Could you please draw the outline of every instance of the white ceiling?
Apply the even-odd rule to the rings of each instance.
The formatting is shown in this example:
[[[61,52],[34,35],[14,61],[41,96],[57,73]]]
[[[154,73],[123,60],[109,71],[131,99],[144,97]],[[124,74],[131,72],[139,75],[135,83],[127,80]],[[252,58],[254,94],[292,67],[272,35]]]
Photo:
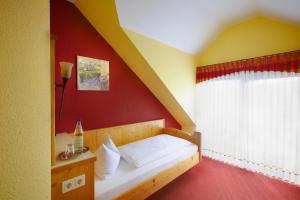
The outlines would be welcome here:
[[[300,22],[300,0],[115,0],[121,26],[125,28],[144,35],[159,41],[163,43],[189,53],[196,54],[205,47],[210,40],[223,29],[230,24],[235,23],[250,17],[258,13],[270,16],[280,17],[284,20],[288,20]]]

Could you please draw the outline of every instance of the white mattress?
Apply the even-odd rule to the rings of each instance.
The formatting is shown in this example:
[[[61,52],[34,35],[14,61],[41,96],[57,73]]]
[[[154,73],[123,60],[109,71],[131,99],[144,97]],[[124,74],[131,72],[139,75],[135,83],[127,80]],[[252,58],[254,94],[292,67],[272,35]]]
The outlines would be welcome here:
[[[134,142],[118,147],[119,151],[124,159],[129,163],[137,167],[140,167],[146,164],[156,160],[173,152],[179,148],[179,149],[184,146],[191,144],[192,143],[181,138],[172,136],[167,134],[160,134],[158,135]]]
[[[193,154],[198,151],[197,145],[191,143],[191,144],[185,146],[175,151],[171,154],[165,156],[153,162],[147,164],[141,167],[137,168],[127,163],[125,160],[121,159],[119,166],[115,174],[108,179],[101,180],[95,175],[95,200],[109,200],[114,198],[118,196],[127,191],[160,172],[183,160],[187,158]]]

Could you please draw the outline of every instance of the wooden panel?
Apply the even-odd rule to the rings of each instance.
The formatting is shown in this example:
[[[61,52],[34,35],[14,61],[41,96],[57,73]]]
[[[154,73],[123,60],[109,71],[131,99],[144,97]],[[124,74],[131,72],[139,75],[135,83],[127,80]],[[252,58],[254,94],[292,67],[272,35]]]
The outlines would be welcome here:
[[[190,157],[171,167],[167,169],[147,180],[142,183],[136,187],[130,190],[116,198],[116,199],[121,200],[137,200],[144,199],[148,197],[152,194],[160,189],[179,176],[198,163],[199,163],[199,153],[197,152]]]
[[[54,40],[52,36],[51,38],[50,43],[50,62],[51,86],[50,85],[51,93],[51,165],[53,166],[55,163],[55,38]]]
[[[51,170],[51,174],[53,174],[69,169],[74,168],[78,166],[83,165],[87,163],[94,162],[96,161],[96,156],[91,157],[86,159],[80,160],[79,161],[70,163],[66,165],[62,165],[57,167],[52,168]],[[68,161],[64,161],[62,162],[66,162]]]
[[[92,162],[86,162],[76,163],[76,166],[72,165],[72,166],[66,169],[57,171],[52,173],[52,179],[51,181],[52,185],[51,196],[52,200],[75,200],[82,199],[93,200],[94,198],[94,161],[90,161]],[[76,189],[68,192],[64,194],[62,192],[62,182],[64,181],[83,174],[85,174],[85,186]]]
[[[199,158],[200,162],[202,157],[201,152],[201,134],[202,133],[198,132],[191,133],[183,131],[173,128],[164,128],[163,130],[162,128],[162,133],[168,134],[174,136],[182,138],[191,142],[197,145],[198,146]]]
[[[161,120],[156,120],[138,123],[119,126],[99,129],[95,130],[85,131],[84,140],[84,145],[90,147],[91,152],[95,152],[99,145],[100,145],[104,142],[105,138],[109,135],[117,146],[123,145],[131,142],[143,139],[160,134],[162,129],[163,128],[164,128],[165,123],[164,119],[159,119]]]

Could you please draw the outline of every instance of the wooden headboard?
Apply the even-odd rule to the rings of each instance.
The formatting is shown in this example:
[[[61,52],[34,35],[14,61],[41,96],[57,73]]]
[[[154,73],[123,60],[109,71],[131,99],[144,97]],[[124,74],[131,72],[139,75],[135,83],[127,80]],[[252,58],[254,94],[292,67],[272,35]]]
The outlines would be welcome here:
[[[98,129],[94,130],[85,131],[84,134],[84,145],[89,147],[92,152],[95,152],[100,144],[102,144],[108,135],[110,136],[116,145],[117,146],[123,145],[132,142],[143,139],[160,134],[162,130],[165,126],[165,120],[163,119],[158,119],[160,120],[156,120],[150,121],[137,123],[118,126]]]

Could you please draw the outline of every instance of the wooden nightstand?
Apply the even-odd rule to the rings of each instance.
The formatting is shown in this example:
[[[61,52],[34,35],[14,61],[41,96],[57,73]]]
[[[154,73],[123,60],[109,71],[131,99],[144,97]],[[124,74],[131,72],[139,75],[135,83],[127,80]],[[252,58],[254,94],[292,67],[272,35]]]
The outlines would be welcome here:
[[[51,190],[52,200],[94,200],[94,162],[96,159],[95,155],[89,151],[84,153],[73,159],[66,161],[56,161],[55,165],[51,168]],[[76,181],[75,177],[80,177],[78,176],[85,177],[84,184],[83,186],[79,187],[67,192],[63,193],[63,182],[67,180],[71,180],[69,185],[75,186],[73,185],[79,186],[73,183]]]

